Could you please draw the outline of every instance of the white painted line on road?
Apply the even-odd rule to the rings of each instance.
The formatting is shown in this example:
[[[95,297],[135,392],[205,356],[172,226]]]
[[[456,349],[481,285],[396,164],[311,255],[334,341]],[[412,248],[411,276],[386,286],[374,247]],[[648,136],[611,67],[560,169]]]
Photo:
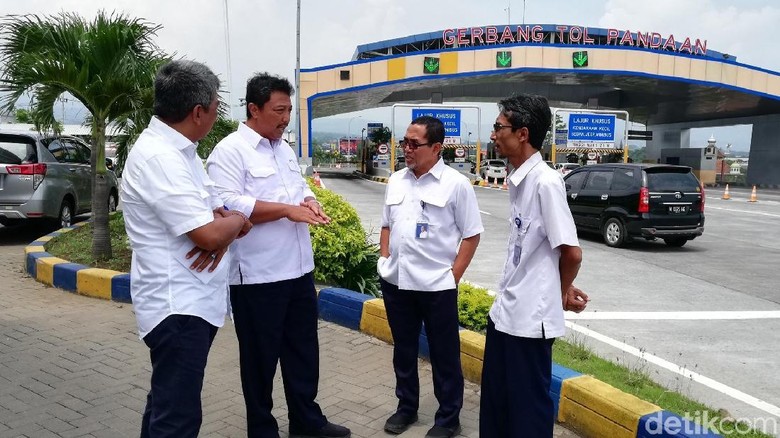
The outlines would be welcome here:
[[[742,320],[765,319],[780,319],[780,311],[679,311],[675,312],[586,312],[580,313],[566,312],[566,320]]]
[[[713,209],[733,212],[753,214],[766,216],[780,218],[780,215],[776,214],[762,212],[746,210],[734,209],[729,208],[717,207],[711,205],[707,205],[704,209]]]
[[[566,321],[566,326],[571,329],[616,348],[672,372],[702,384],[710,388],[748,404],[763,411],[775,416],[780,417],[780,407],[771,404],[724,384],[702,375],[689,370],[684,366],[678,365],[653,355],[634,347],[574,323]]]
[[[492,214],[488,212],[480,210],[480,213],[490,216],[492,216]]]

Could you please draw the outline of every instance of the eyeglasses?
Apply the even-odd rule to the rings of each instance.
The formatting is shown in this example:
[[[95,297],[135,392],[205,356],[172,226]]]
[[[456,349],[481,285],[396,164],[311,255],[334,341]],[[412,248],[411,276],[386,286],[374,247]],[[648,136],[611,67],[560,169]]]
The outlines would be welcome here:
[[[503,125],[497,122],[493,124],[493,132],[497,132],[503,128],[513,128],[512,125]]]
[[[413,150],[415,150],[422,146],[430,146],[433,144],[431,143],[419,143],[415,140],[410,139],[406,138],[403,138],[400,143],[400,146],[402,149],[407,147]]]

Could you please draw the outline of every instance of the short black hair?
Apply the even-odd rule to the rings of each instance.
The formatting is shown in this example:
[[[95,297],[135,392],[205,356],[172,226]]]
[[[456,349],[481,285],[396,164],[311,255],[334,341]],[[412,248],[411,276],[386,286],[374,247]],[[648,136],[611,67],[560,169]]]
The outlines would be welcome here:
[[[217,95],[220,84],[219,78],[204,64],[198,62],[186,60],[176,60],[167,63],[160,68],[156,75],[154,85],[154,114],[163,121],[170,123],[178,123],[185,119],[197,105],[201,105],[207,112],[212,102]]]
[[[431,144],[444,142],[445,132],[443,122],[437,118],[430,116],[419,116],[410,123],[413,125],[421,125],[426,127],[426,140]]]
[[[245,101],[246,99],[246,112],[247,118],[251,118],[251,114],[249,108],[249,102],[261,107],[269,101],[273,92],[281,92],[289,96],[294,95],[294,89],[291,83],[287,79],[280,76],[270,74],[266,72],[257,73],[249,79],[247,83]]]
[[[529,142],[537,150],[541,149],[548,130],[550,129],[552,116],[547,99],[543,96],[523,94],[519,94],[501,100],[498,104],[501,114],[508,119],[514,131],[523,127],[527,127],[529,134]]]

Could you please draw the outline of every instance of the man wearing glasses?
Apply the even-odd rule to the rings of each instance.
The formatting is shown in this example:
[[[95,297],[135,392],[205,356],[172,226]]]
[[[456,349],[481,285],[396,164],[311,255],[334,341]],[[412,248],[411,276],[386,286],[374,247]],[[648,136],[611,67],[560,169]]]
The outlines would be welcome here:
[[[414,120],[408,128],[402,143],[406,168],[394,173],[388,181],[383,208],[378,269],[385,307],[394,342],[393,363],[396,379],[396,395],[399,400],[397,411],[385,422],[385,431],[399,435],[416,422],[419,404],[418,339],[424,322],[429,346],[433,375],[434,392],[439,403],[434,426],[426,433],[427,438],[452,437],[460,432],[459,413],[462,407],[464,384],[460,361],[457,307],[457,285],[475,253],[483,227],[473,187],[466,177],[443,163],[441,152],[445,131],[441,120],[423,115]]]
[[[481,386],[480,417],[480,437],[511,437],[548,438],[553,435],[554,419],[553,403],[549,393],[551,383],[552,347],[555,338],[565,334],[564,310],[579,312],[585,309],[589,297],[573,285],[582,257],[572,216],[567,204],[564,184],[558,173],[544,163],[540,150],[551,123],[551,113],[546,99],[539,96],[520,95],[499,101],[499,112],[491,138],[499,155],[506,157],[515,170],[508,176],[511,216],[508,254],[498,292],[489,314]]]

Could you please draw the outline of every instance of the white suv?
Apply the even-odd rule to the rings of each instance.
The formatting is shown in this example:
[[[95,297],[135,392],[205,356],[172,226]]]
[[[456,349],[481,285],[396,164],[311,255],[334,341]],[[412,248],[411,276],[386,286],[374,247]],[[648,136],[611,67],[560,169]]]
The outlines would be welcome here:
[[[485,180],[502,179],[506,178],[507,174],[507,167],[506,163],[502,160],[496,159],[489,159],[480,164],[480,176]]]

